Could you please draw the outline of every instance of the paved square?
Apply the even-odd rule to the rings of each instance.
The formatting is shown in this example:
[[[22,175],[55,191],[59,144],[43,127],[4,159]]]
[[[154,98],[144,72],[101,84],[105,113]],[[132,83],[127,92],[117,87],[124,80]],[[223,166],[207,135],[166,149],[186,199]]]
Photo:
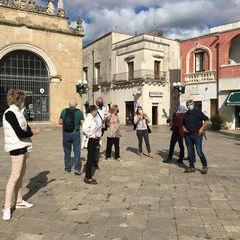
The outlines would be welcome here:
[[[61,128],[52,126],[45,126],[42,134],[34,138],[34,150],[31,155],[25,180],[25,197],[35,204],[34,208],[25,210],[21,209],[14,212],[13,219],[9,222],[0,221],[0,240],[78,240],[85,239],[108,240],[202,240],[206,239],[221,240],[240,240],[240,169],[239,150],[240,140],[215,133],[209,132],[207,141],[203,142],[210,169],[208,174],[204,176],[198,172],[187,175],[183,173],[184,169],[174,164],[161,163],[166,156],[170,137],[169,127],[155,127],[151,136],[152,149],[156,157],[155,159],[144,157],[140,159],[137,154],[137,139],[131,127],[123,127],[123,136],[121,140],[121,155],[122,161],[104,161],[104,152],[100,164],[100,171],[95,172],[99,182],[97,186],[86,185],[83,181],[83,176],[65,175],[63,169],[63,154],[61,144]],[[3,152],[3,129],[0,128],[0,145],[1,149],[0,162],[0,200],[3,206],[6,182],[10,171],[10,161],[8,155]],[[86,160],[86,149],[82,153],[82,158]],[[102,151],[104,151],[106,142],[104,139]],[[197,157],[197,167],[200,167],[200,162]]]

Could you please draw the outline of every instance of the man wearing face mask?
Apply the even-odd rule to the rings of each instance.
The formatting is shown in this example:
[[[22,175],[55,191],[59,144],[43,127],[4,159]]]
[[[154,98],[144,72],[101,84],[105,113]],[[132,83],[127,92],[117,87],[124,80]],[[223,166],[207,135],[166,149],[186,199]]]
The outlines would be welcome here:
[[[188,110],[185,114],[183,120],[183,127],[185,134],[186,142],[188,151],[190,167],[185,170],[185,173],[191,173],[195,172],[195,147],[202,164],[202,168],[201,173],[205,175],[208,171],[207,160],[202,150],[202,140],[209,123],[209,119],[203,112],[199,110],[194,108],[194,104],[193,100],[188,100],[186,103]]]
[[[104,102],[102,97],[98,97],[96,100],[96,103],[98,110],[96,118],[100,126],[101,124],[102,128],[102,135],[104,134],[105,128],[104,124],[105,122],[106,117],[108,114],[108,110],[109,112],[108,106],[104,105]]]

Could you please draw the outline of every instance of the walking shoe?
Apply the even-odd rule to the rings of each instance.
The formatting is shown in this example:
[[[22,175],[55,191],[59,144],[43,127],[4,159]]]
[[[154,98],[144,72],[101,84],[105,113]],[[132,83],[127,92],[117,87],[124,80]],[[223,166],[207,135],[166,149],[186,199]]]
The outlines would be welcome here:
[[[185,169],[184,173],[193,173],[197,170],[194,168],[189,168]]]
[[[143,156],[143,154],[141,153],[139,155],[141,159]]]
[[[78,176],[82,175],[81,171],[74,171],[74,173],[77,177]]]
[[[2,211],[3,213],[3,217],[2,217],[4,221],[9,221],[11,218],[11,212],[10,208],[7,208]]]
[[[148,155],[149,158],[154,158],[154,157],[150,152]]]
[[[96,179],[92,180],[94,179],[90,179],[84,178],[84,182],[88,184],[94,185],[98,184],[97,183]]]
[[[183,159],[178,159],[177,162],[179,164],[183,164]]]
[[[120,156],[119,158],[116,158],[116,161],[121,161],[121,160]]]
[[[106,158],[107,161],[111,161],[113,159],[111,158]]]
[[[18,203],[16,203],[16,207],[17,209],[22,208],[32,208],[34,205],[30,203],[29,203],[26,201],[22,200],[22,202]]]
[[[66,171],[65,169],[64,173],[66,174],[70,174],[71,171]]]
[[[208,168],[209,167],[206,166],[202,167],[201,173],[203,174],[207,174],[208,170]]]

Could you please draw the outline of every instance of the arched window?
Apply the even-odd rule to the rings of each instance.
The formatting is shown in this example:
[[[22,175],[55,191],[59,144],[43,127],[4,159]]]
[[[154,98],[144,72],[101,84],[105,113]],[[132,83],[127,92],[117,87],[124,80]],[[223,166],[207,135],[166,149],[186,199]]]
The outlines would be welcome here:
[[[44,61],[37,55],[29,51],[23,50],[15,50],[5,55],[0,61],[0,100],[1,104],[0,109],[0,116],[7,107],[6,98],[7,92],[11,89],[20,89],[25,91],[27,95],[26,101],[25,103],[27,111],[26,117],[30,120],[41,121],[45,121],[49,120],[49,76],[48,70]]]
[[[236,64],[240,63],[240,35],[237,36],[232,40],[230,49],[229,54],[229,63],[232,64]]]

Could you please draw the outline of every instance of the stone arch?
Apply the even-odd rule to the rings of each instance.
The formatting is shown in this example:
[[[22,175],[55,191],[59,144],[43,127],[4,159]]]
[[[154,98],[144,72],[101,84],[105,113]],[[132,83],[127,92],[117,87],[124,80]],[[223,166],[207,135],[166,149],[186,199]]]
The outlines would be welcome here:
[[[230,42],[229,51],[229,56],[228,60],[229,58],[229,63],[232,64],[240,64],[240,34],[238,34],[232,38]]]
[[[4,48],[0,49],[0,60],[7,54],[13,51],[18,50],[24,50],[29,51],[37,55],[41,58],[42,58],[45,63],[48,70],[50,79],[56,78],[60,78],[59,77],[57,74],[57,72],[54,64],[45,52],[39,48],[33,45],[22,43],[24,44],[13,44],[9,45]]]
[[[203,45],[199,44],[196,44],[193,48],[188,51],[186,59],[186,74],[187,74],[191,71],[189,70],[190,62],[190,58],[192,53],[199,49],[201,49],[208,53],[209,57],[209,70],[212,71],[212,54],[211,50],[207,47]],[[195,71],[195,63],[194,65],[194,73]],[[195,62],[195,59],[194,60]]]

